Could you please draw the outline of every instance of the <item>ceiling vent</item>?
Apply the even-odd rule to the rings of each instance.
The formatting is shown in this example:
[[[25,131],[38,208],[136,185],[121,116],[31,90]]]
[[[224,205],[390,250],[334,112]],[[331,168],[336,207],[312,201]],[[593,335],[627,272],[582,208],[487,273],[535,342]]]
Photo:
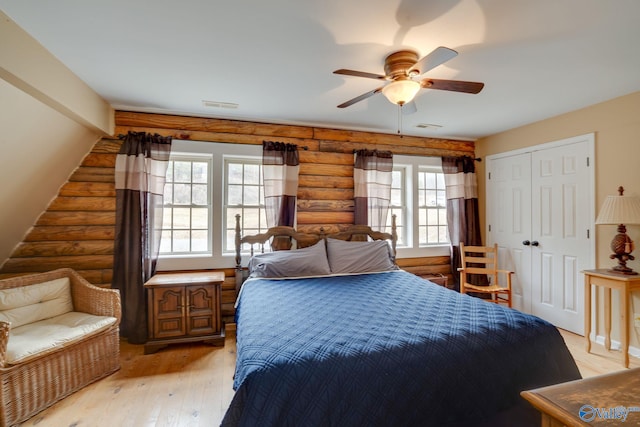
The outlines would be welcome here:
[[[215,101],[211,101],[203,100],[202,103],[204,107],[213,108],[235,109],[237,109],[239,105],[240,104],[232,103]]]

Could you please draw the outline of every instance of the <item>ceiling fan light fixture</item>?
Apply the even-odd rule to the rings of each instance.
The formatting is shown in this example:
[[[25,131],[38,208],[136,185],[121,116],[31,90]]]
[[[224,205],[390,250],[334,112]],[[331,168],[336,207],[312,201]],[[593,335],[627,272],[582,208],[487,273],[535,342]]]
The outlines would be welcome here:
[[[382,93],[390,102],[401,106],[413,100],[413,99],[421,87],[420,83],[409,79],[404,79],[391,82],[382,88]]]

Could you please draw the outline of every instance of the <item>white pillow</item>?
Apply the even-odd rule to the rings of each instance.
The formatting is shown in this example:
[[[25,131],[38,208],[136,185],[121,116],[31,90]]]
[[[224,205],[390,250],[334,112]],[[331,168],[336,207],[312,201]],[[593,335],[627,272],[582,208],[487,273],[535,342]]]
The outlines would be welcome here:
[[[25,286],[0,290],[0,320],[10,322],[13,328],[73,311],[73,306],[69,278],[64,277],[49,281]]]

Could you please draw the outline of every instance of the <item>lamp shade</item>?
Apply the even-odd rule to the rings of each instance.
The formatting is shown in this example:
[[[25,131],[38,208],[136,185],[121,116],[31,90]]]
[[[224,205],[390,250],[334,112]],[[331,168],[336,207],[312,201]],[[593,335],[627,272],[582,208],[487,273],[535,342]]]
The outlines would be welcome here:
[[[635,196],[611,195],[605,199],[595,223],[598,224],[640,224],[640,198]]]
[[[391,102],[401,106],[411,101],[415,96],[421,87],[420,83],[409,79],[393,81],[382,88],[383,95]]]

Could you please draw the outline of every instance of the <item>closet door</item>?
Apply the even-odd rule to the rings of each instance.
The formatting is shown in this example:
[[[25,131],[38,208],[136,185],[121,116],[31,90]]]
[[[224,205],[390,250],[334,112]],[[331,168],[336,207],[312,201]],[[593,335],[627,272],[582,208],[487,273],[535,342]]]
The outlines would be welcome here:
[[[512,283],[513,288],[513,307],[524,312],[531,313],[531,253],[530,246],[524,245],[531,237],[531,153],[526,153],[517,155],[487,160],[487,216],[489,232],[487,244],[499,243],[499,268],[514,271]]]
[[[532,152],[532,273],[531,277],[532,289],[532,313],[564,329],[580,334],[584,332],[584,278],[580,271],[593,267],[589,239],[591,223],[590,172],[588,165],[588,148],[587,141]]]
[[[581,270],[593,268],[595,248],[590,236],[594,217],[593,135],[586,135],[487,158],[487,244],[497,243],[500,249],[500,267],[516,272],[513,279],[514,308],[537,315],[559,327],[580,334],[584,333],[584,280]]]

